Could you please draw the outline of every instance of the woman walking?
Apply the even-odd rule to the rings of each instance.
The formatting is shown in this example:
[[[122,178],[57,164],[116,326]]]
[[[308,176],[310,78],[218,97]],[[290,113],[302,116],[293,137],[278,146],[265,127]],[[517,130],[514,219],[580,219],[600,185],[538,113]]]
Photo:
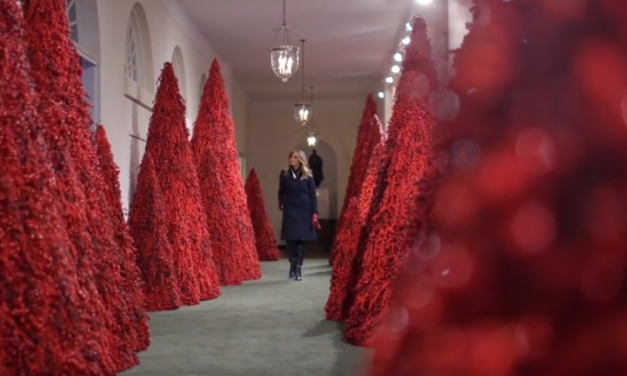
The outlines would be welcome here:
[[[281,172],[280,176],[278,196],[279,205],[282,215],[281,238],[287,242],[287,251],[290,264],[289,278],[298,281],[302,280],[302,267],[304,256],[304,242],[315,240],[316,236],[316,231],[319,227],[318,220],[318,213],[316,192],[312,174],[309,168],[305,154],[298,149],[289,153],[289,167]]]

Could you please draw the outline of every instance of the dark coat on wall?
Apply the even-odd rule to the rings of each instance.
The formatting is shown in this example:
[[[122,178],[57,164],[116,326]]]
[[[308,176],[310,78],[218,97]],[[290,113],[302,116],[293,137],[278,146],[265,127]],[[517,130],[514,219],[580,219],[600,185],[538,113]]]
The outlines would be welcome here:
[[[313,241],[316,237],[316,231],[312,222],[313,214],[318,214],[316,191],[312,177],[301,179],[301,174],[290,169],[287,171],[282,171],[280,175],[278,197],[279,205],[282,209],[281,239],[287,240]]]

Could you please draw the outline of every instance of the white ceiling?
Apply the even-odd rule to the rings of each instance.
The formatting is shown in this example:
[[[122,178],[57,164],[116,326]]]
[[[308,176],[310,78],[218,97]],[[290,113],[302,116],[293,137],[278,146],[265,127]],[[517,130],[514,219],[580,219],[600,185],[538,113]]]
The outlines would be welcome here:
[[[306,86],[315,85],[315,98],[360,95],[377,90],[380,86],[384,68],[389,66],[390,60],[401,38],[406,23],[416,8],[416,0],[287,0],[287,23],[291,28],[290,36],[293,44],[300,45],[299,39],[306,39],[305,50]],[[251,97],[257,99],[294,98],[300,86],[300,72],[287,83],[282,83],[272,72],[270,67],[269,48],[275,33],[274,29],[282,24],[282,0],[179,0],[197,26],[220,56],[230,63],[238,80]]]

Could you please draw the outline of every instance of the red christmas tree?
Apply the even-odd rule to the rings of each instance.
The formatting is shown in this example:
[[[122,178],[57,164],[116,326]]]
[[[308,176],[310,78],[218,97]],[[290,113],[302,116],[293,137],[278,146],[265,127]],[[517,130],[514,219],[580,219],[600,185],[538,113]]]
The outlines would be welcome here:
[[[95,282],[101,297],[105,304],[103,315],[112,314],[112,319],[108,318],[103,322],[116,335],[112,342],[115,347],[113,357],[119,370],[131,367],[137,363],[135,352],[148,346],[147,320],[140,294],[134,291],[126,291],[127,282],[123,276],[132,274],[124,269],[127,264],[116,240],[108,213],[102,209],[107,207],[104,185],[89,128],[91,121],[80,76],[81,72],[78,57],[68,33],[69,28],[63,2],[48,0],[29,0],[22,2],[26,23],[27,40],[33,79],[41,100],[39,111],[47,122],[43,135],[62,189],[72,207],[65,210],[66,222],[74,244],[81,253],[77,262],[79,269],[93,268]]]
[[[260,181],[255,170],[251,169],[245,185],[245,191],[247,195],[247,204],[249,211],[255,234],[255,239],[256,247],[260,261],[277,261],[279,257],[276,238],[273,229],[271,225],[261,187]]]
[[[173,256],[173,260],[179,284],[181,304],[194,305],[200,300],[217,298],[220,294],[218,275],[215,266],[201,198],[199,181],[185,125],[185,106],[179,90],[173,67],[166,62],[162,71],[150,121],[145,152],[159,157],[159,163],[155,163],[155,172],[161,189],[165,210],[165,221]]]
[[[491,23],[472,29],[478,38],[462,47],[457,73],[470,78],[467,68],[476,71],[484,63],[477,92],[462,102],[471,115],[443,125],[452,135],[463,135],[441,152],[453,155],[448,171],[436,191],[435,217],[442,245],[427,257],[410,258],[406,271],[399,281],[399,302],[390,310],[396,318],[383,329],[387,335],[378,346],[373,375],[397,376],[414,374],[592,376],[627,374],[627,347],[625,343],[627,323],[627,249],[627,198],[627,141],[620,103],[624,104],[627,81],[627,3],[604,0],[579,2],[577,7],[557,3],[488,1]],[[495,69],[494,62],[506,70]]]
[[[344,230],[345,222],[352,220],[347,216],[348,212],[347,209],[352,199],[357,198],[366,175],[369,164],[370,158],[375,147],[383,139],[383,130],[377,115],[377,110],[375,102],[372,95],[368,95],[366,101],[358,131],[356,147],[353,155],[349,178],[343,205],[338,221],[336,234],[329,261],[332,266],[337,256],[337,249],[343,246],[337,243],[340,235]]]
[[[229,110],[229,101],[226,93],[219,63],[214,59],[211,66],[208,79],[204,87],[198,117],[195,124],[192,142],[192,146],[199,166],[203,166],[205,158],[212,158],[218,161],[214,171],[218,171],[221,176],[223,189],[218,192],[203,190],[204,195],[214,195],[228,206],[229,214],[219,219],[219,221],[228,222],[221,225],[233,232],[225,235],[233,238],[238,243],[235,248],[227,249],[223,252],[236,252],[238,263],[241,275],[244,280],[252,280],[260,278],[261,272],[257,252],[255,248],[255,235],[248,211],[242,178],[240,174],[233,122]],[[210,174],[200,171],[200,182],[206,182],[210,179],[215,179],[215,174]],[[205,204],[213,202],[210,197]],[[213,157],[206,156],[213,153]],[[207,207],[207,211],[213,208]]]
[[[144,153],[138,176],[138,184],[130,207],[128,223],[137,251],[137,263],[142,274],[146,305],[146,309],[150,311],[159,311],[175,309],[181,306],[177,273],[174,266],[172,248],[169,242],[165,225],[165,209],[163,204],[162,193],[157,181],[153,159],[149,153]]]
[[[410,44],[406,49],[402,73],[396,95],[386,146],[386,165],[380,207],[373,215],[369,224],[368,237],[363,248],[363,258],[361,271],[353,290],[345,328],[345,337],[350,343],[367,346],[372,338],[374,328],[380,321],[384,311],[390,301],[391,284],[407,254],[411,241],[408,223],[420,223],[420,230],[425,231],[430,227],[429,218],[424,216],[423,210],[411,210],[416,206],[426,205],[429,185],[432,154],[432,144],[431,135],[434,122],[425,99],[425,94],[416,90],[424,75],[432,72],[433,62],[430,57],[423,55],[423,43],[428,40],[426,26],[424,19],[418,18],[414,21]]]
[[[37,98],[31,88],[24,36],[24,20],[16,2],[12,0],[0,0],[0,49],[4,57],[0,74],[0,144],[0,234],[0,272],[3,285],[0,301],[0,358],[3,375],[116,375],[116,369],[111,357],[109,341],[112,333],[103,324],[107,317],[95,285],[87,281],[94,276],[91,269],[76,269],[79,253],[68,237],[63,213],[66,203],[39,136],[46,127],[37,113]]]
[[[143,293],[143,283],[140,271],[137,265],[137,253],[126,222],[124,217],[119,180],[119,167],[115,164],[110,144],[107,138],[105,130],[102,125],[98,125],[95,134],[95,141],[98,161],[104,182],[105,187],[104,194],[108,203],[107,207],[110,219],[114,227],[114,234],[121,251],[123,267],[121,270],[123,279],[126,283],[125,288],[129,294],[134,294],[133,301],[140,302],[141,306],[145,308],[145,297]],[[140,320],[142,336],[142,344],[138,350],[143,350],[147,348],[149,343],[148,329],[146,320]]]
[[[325,306],[326,318],[335,321],[342,321],[346,316],[346,303],[351,301],[352,289],[362,267],[362,253],[357,250],[363,247],[368,235],[368,221],[372,214],[377,211],[380,202],[382,186],[381,180],[384,175],[385,162],[385,143],[382,138],[374,149],[370,159],[365,178],[362,183],[358,197],[352,198],[346,210],[346,218],[350,218],[345,223],[342,231],[336,235],[336,256],[332,272],[329,298]]]

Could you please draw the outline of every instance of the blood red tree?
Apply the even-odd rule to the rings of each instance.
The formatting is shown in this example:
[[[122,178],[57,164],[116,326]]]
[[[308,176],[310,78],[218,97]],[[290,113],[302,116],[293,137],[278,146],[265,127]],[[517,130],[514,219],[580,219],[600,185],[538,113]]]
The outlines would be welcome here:
[[[376,145],[379,144],[383,137],[383,130],[377,114],[377,109],[376,104],[372,95],[368,95],[363,112],[361,121],[358,128],[356,146],[354,152],[344,201],[337,224],[336,237],[331,252],[329,263],[334,266],[334,261],[337,256],[337,248],[342,247],[337,242],[341,232],[344,231],[345,221],[350,221],[351,217],[347,217],[349,205],[352,199],[357,198],[368,169],[370,159]]]
[[[203,190],[204,195],[219,195],[221,200],[228,205],[229,214],[219,219],[231,231],[228,235],[236,240],[237,246],[229,251],[235,253],[238,260],[238,266],[241,272],[241,277],[245,280],[252,280],[260,278],[261,272],[257,252],[255,248],[255,236],[248,210],[238,158],[233,121],[230,114],[229,103],[224,84],[219,63],[214,59],[211,66],[208,79],[204,87],[198,117],[195,124],[192,140],[192,147],[200,169],[204,169],[203,160],[207,158],[212,158],[218,161],[214,171],[220,174],[223,189],[219,192]],[[215,175],[200,171],[200,181],[210,184],[207,180],[214,179]],[[205,203],[212,202],[210,197]],[[205,210],[212,210],[209,206]]]
[[[147,311],[159,311],[175,309],[181,306],[179,283],[173,259],[172,248],[167,236],[167,229],[165,225],[165,210],[161,191],[156,176],[154,162],[150,153],[144,153],[138,176],[137,187],[130,207],[128,223],[137,251],[137,264],[141,272]]]
[[[487,36],[463,47],[464,62],[457,71],[470,79],[469,70],[482,73],[474,78],[481,88],[463,102],[471,116],[441,125],[458,138],[450,145],[466,145],[459,155],[449,147],[440,151],[455,156],[436,192],[435,213],[441,245],[431,257],[410,259],[409,269],[423,272],[401,275],[405,288],[394,310],[395,328],[385,325],[386,336],[378,346],[376,366],[370,374],[397,376],[410,374],[521,375],[583,376],[624,374],[627,370],[625,339],[627,288],[626,271],[627,211],[627,142],[620,104],[625,101],[627,63],[626,3],[604,0],[579,2],[577,7],[541,2],[487,2],[492,19],[477,32]]]
[[[431,135],[434,121],[426,101],[425,92],[415,90],[425,76],[433,72],[433,60],[425,54],[424,42],[428,40],[425,21],[418,17],[413,24],[411,41],[405,52],[405,56],[386,143],[385,170],[380,207],[373,215],[369,224],[368,238],[363,249],[362,267],[351,295],[353,301],[347,303],[349,308],[346,320],[345,337],[351,344],[368,345],[372,338],[375,326],[379,323],[391,297],[391,284],[408,253],[408,247],[411,242],[408,223],[420,223],[420,230],[425,232],[430,225],[429,219],[424,217],[422,210],[412,210],[416,202],[426,205],[432,160],[432,142]]]
[[[272,227],[270,221],[262,191],[259,178],[255,170],[251,169],[245,185],[245,191],[247,195],[247,204],[249,211],[255,234],[255,243],[258,255],[260,261],[277,261],[279,257],[276,238]]]
[[[104,186],[89,128],[92,123],[81,82],[79,58],[68,33],[69,27],[63,2],[48,0],[30,0],[21,2],[26,20],[26,32],[32,76],[41,99],[38,110],[47,123],[43,133],[60,184],[68,202],[77,207],[65,211],[67,224],[74,243],[82,253],[78,262],[79,268],[88,267],[93,268],[95,281],[101,298],[105,303],[104,314],[111,314],[113,319],[107,319],[104,324],[117,336],[111,341],[115,347],[113,357],[119,370],[131,367],[138,362],[134,351],[145,349],[148,344],[147,318],[140,293],[124,290],[127,285],[124,276],[132,274],[124,269],[127,265],[123,260],[123,254],[115,238],[114,230],[107,212],[103,210],[107,205]]]
[[[172,251],[174,264],[180,291],[180,302],[185,305],[195,305],[201,300],[217,298],[220,294],[218,275],[214,263],[210,240],[206,223],[206,216],[203,208],[197,172],[185,125],[185,107],[171,63],[165,63],[160,78],[149,126],[145,152],[159,157],[159,163],[154,163],[157,180],[161,189],[165,210],[165,222]]]
[[[346,316],[347,303],[352,301],[352,289],[362,267],[362,260],[363,252],[358,251],[363,247],[368,235],[368,222],[372,213],[376,212],[380,203],[382,186],[381,180],[384,175],[385,162],[385,142],[382,138],[375,147],[370,159],[366,175],[358,196],[351,199],[346,210],[346,217],[350,219],[346,221],[342,231],[336,235],[336,256],[332,271],[329,297],[325,306],[326,318],[335,321],[342,321]]]
[[[4,57],[0,74],[0,144],[0,234],[0,272],[3,285],[0,301],[0,358],[4,374],[23,375],[115,375],[117,370],[110,352],[111,333],[103,323],[107,320],[106,311],[95,287],[90,281],[95,276],[89,265],[80,271],[75,267],[80,258],[80,250],[75,247],[68,235],[64,212],[67,205],[54,173],[40,135],[46,126],[37,112],[38,98],[31,88],[26,51],[23,16],[15,1],[0,0],[0,48]]]

